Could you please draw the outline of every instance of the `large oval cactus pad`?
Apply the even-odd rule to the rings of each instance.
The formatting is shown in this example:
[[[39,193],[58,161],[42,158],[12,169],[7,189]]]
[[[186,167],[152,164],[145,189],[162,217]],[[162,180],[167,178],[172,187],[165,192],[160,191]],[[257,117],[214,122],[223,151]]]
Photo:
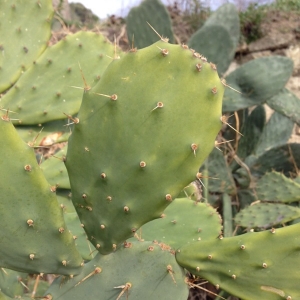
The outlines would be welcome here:
[[[101,253],[109,253],[120,243],[133,234],[141,225],[160,216],[166,207],[184,187],[196,178],[197,170],[214,146],[215,138],[221,126],[221,110],[224,87],[219,78],[215,67],[198,54],[191,51],[185,46],[173,45],[160,41],[139,51],[133,50],[122,58],[111,63],[97,86],[84,94],[83,101],[79,115],[79,120],[69,141],[66,164],[69,175],[73,195],[72,199],[89,238]]]

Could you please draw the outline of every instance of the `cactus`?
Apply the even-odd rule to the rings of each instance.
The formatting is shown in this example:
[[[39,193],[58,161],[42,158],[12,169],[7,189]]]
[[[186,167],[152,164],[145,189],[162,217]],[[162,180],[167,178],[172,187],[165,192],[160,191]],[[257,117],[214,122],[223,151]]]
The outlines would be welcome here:
[[[240,226],[245,227],[249,229],[255,228],[266,229],[275,226],[279,224],[283,224],[296,219],[300,217],[300,209],[297,207],[293,207],[288,205],[282,204],[260,203],[255,202],[250,206],[242,210],[236,214],[235,219],[236,224]]]
[[[246,63],[228,75],[226,78],[228,85],[243,93],[238,95],[233,89],[226,89],[223,104],[223,112],[229,112],[264,103],[267,99],[272,97],[278,93],[283,89],[287,81],[292,74],[293,68],[293,64],[291,60],[285,57],[277,56],[273,56],[269,57],[265,57],[256,59]]]
[[[160,0],[144,0],[139,6],[131,9],[126,19],[128,40],[133,42],[138,49],[146,47],[152,44],[157,41],[157,36],[147,23],[148,22],[164,37],[169,39],[170,43],[174,42],[172,26],[171,21],[169,14],[167,10]]]
[[[17,119],[14,123],[23,125],[43,123],[55,120],[67,118],[65,114],[72,115],[78,112],[82,98],[83,90],[91,88],[87,85],[94,86],[101,76],[103,72],[112,59],[105,55],[114,56],[114,48],[104,37],[99,34],[81,31],[73,35],[69,35],[56,44],[46,50],[36,61],[31,68],[27,71],[7,94],[1,100],[2,107],[9,107],[12,111],[17,112]],[[81,68],[85,75],[85,86],[80,72]]]
[[[290,226],[279,229],[273,229],[266,231],[256,233],[252,232],[238,236],[205,241],[201,243],[193,243],[182,247],[176,253],[176,259],[178,263],[192,273],[208,280],[218,288],[221,288],[245,300],[260,299],[276,300],[279,299],[299,299],[300,293],[298,286],[298,279],[300,275],[300,269],[294,266],[299,266],[299,243],[300,239],[298,235],[300,228],[300,224]],[[285,274],[290,274],[289,278],[285,280]]]
[[[0,17],[1,21],[0,32],[0,67],[1,71],[0,84],[0,94],[14,84],[16,80],[20,77],[23,72],[27,70],[41,53],[46,49],[48,40],[51,34],[51,21],[53,14],[52,1],[48,0],[30,1],[29,3],[19,0],[14,1],[1,1],[0,6]]]
[[[276,111],[277,111],[281,113],[289,118],[300,126],[300,111],[299,98],[294,94],[290,91],[288,89],[284,88],[281,92],[274,96],[270,98],[266,101],[269,106]]]
[[[240,31],[239,28],[239,19],[236,7],[232,4],[228,3],[228,4],[223,5],[211,15],[201,28],[193,34],[188,42],[189,46],[202,54],[215,63],[218,67],[219,74],[224,74],[234,57],[236,48],[238,44]]]
[[[62,299],[67,300],[72,299],[85,299],[88,293],[90,299],[119,299],[123,296],[132,300],[145,299],[186,299],[188,294],[188,290],[184,280],[184,274],[183,269],[177,265],[174,255],[168,249],[167,245],[148,242],[137,242],[135,243],[125,243],[123,247],[119,249],[114,253],[104,256],[99,254],[91,261],[85,265],[81,274],[71,279],[61,277],[57,278],[45,294],[46,299]]]
[[[264,175],[257,183],[256,189],[258,200],[287,203],[291,202],[300,201],[300,184],[296,183],[296,182],[280,173],[276,172],[271,172]]]
[[[288,141],[293,131],[294,126],[294,122],[285,116],[275,111],[266,125],[263,130],[258,142],[257,146],[255,150],[255,155],[260,156],[268,150],[276,147],[285,145]]]
[[[175,199],[174,203],[166,208],[160,219],[152,221],[141,227],[141,235],[138,239],[151,240],[155,240],[160,243],[165,243],[172,247],[173,250],[185,244],[198,240],[200,241],[218,237],[221,233],[221,217],[210,205],[203,203],[196,202],[186,198],[182,198],[180,199]]]
[[[253,156],[249,156],[246,161],[246,162],[250,168],[251,173],[256,176],[260,177],[266,173],[274,170],[279,172],[283,172],[284,174],[288,176],[290,172],[295,172],[295,166],[299,168],[300,166],[300,144],[296,143],[284,144],[286,145],[276,147],[266,151],[261,156],[257,157]]]
[[[2,293],[11,298],[21,298],[21,297],[24,293],[24,286],[26,286],[25,282],[24,284],[24,279],[26,279],[28,275],[29,274],[2,268],[0,270],[0,289]],[[1,295],[0,298],[1,300]]]
[[[159,217],[180,191],[196,177],[197,173],[195,166],[200,165],[214,146],[214,140],[221,126],[221,102],[224,88],[219,78],[214,65],[206,62],[199,54],[192,52],[188,48],[160,41],[139,51],[134,50],[121,59],[113,62],[107,69],[98,85],[93,89],[85,93],[78,117],[78,121],[70,138],[66,162],[71,184],[73,202],[90,240],[103,254],[113,251],[118,244],[134,234],[140,226],[149,221]],[[146,91],[145,86],[151,85],[151,93]]]
[[[292,70],[291,60],[279,57],[259,59],[244,65],[226,78],[229,84],[244,94],[240,95],[227,89],[224,111],[239,109],[235,123],[244,136],[234,135],[224,126],[217,140],[223,142],[232,135],[230,144],[216,143],[216,148],[199,173],[199,167],[215,144],[214,140],[223,122],[231,123],[233,118],[221,117],[222,99],[225,83],[217,76],[226,70],[238,39],[237,14],[231,5],[225,5],[209,18],[202,29],[202,37],[212,34],[198,51],[206,55],[211,60],[223,44],[216,60],[218,68],[197,52],[184,45],[170,45],[164,39],[142,50],[131,49],[118,61],[115,48],[95,33],[81,32],[67,37],[44,52],[22,76],[15,86],[1,98],[1,111],[5,110],[0,121],[0,133],[3,143],[0,152],[0,184],[2,195],[0,202],[1,245],[0,250],[0,268],[10,268],[18,271],[36,273],[44,272],[65,275],[58,277],[45,293],[44,299],[84,299],[88,293],[90,299],[161,299],[186,299],[188,291],[187,286],[192,284],[174,258],[174,249],[180,249],[176,260],[190,272],[208,279],[216,285],[244,299],[296,299],[299,293],[293,287],[299,274],[297,267],[299,256],[295,254],[294,242],[298,245],[298,225],[262,233],[243,234],[244,227],[259,230],[291,221],[299,222],[299,207],[280,203],[253,203],[259,197],[267,201],[286,202],[297,201],[298,182],[273,172],[262,177],[266,172],[275,169],[291,177],[300,165],[299,144],[286,144],[294,123],[276,112],[266,124],[264,108],[260,104],[267,102],[293,121],[297,121],[297,104],[294,97],[285,110],[278,103],[279,96],[289,94],[283,88]],[[52,158],[38,165],[31,147],[67,140],[72,129],[66,163],[71,182],[72,193],[63,160]],[[17,290],[20,286],[14,271],[8,271],[12,276],[0,282],[0,286],[9,296],[30,299],[29,293],[23,295]],[[18,113],[14,122],[26,143],[22,142],[10,122],[12,114],[9,109]],[[162,31],[152,15],[148,21],[163,35],[172,38],[173,34]],[[273,180],[280,191],[272,195],[268,182]],[[212,202],[223,217],[223,224],[216,210],[200,200]],[[133,240],[133,235],[146,240],[156,240],[155,244]],[[192,199],[174,199],[180,192]],[[29,285],[34,281],[28,276],[23,280]],[[62,159],[65,155],[64,150],[55,154]],[[204,182],[203,197],[198,186]],[[233,231],[233,219],[239,226]],[[292,280],[281,274],[293,274]],[[83,94],[83,101],[79,114],[74,116],[78,112]],[[224,240],[220,234],[222,223]],[[0,291],[0,299],[7,299]],[[143,39],[134,36],[137,43]],[[12,79],[7,72],[4,77]],[[71,127],[63,126],[73,122]],[[252,105],[260,105],[252,110]]]
[[[72,237],[69,233],[63,219],[62,212],[58,205],[55,195],[55,189],[48,184],[37,164],[34,153],[31,147],[22,141],[9,121],[9,116],[5,113],[0,120],[0,136],[5,141],[0,150],[0,165],[1,173],[0,177],[1,187],[0,218],[1,226],[0,240],[2,241],[0,252],[0,267],[8,268],[24,272],[45,273],[79,274],[82,260],[74,245]],[[20,216],[16,219],[15,220],[15,216]]]

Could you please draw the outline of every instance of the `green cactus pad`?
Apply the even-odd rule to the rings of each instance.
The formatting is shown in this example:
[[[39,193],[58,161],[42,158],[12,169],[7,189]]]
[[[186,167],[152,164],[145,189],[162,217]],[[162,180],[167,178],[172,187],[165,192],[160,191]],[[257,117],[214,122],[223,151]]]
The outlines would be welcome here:
[[[82,98],[84,88],[89,89],[84,84],[80,69],[81,68],[86,81],[87,85],[92,86],[96,84],[102,75],[107,66],[112,60],[109,56],[114,57],[114,48],[102,35],[90,32],[80,31],[73,35],[69,35],[53,46],[49,48],[37,59],[35,64],[26,72],[14,87],[2,98],[1,103],[2,107],[7,108],[17,113],[16,115],[19,120],[14,122],[16,124],[22,123],[23,125],[43,123],[59,119],[65,119],[66,115],[73,115],[78,112]]]
[[[270,228],[279,224],[283,224],[298,218],[300,217],[300,208],[283,204],[263,203],[258,202],[240,211],[235,217],[235,221],[237,225],[248,228],[248,229],[255,228],[261,228],[263,229]]]
[[[53,283],[45,295],[52,296],[51,300],[56,300],[60,299],[67,300],[86,299],[87,294],[90,299],[123,299],[138,300],[143,299],[147,300],[160,299],[168,300],[181,299],[187,299],[188,293],[188,289],[184,281],[184,272],[176,263],[174,255],[167,250],[163,250],[165,245],[159,245],[148,242],[126,243],[127,248],[123,247],[114,253],[104,256],[99,254],[90,262],[85,265],[82,273],[74,278],[69,280],[63,277],[58,277]],[[127,292],[125,289],[123,295],[121,295],[123,289],[128,282],[131,286]]]
[[[202,54],[217,65],[219,73],[221,74],[225,73],[234,57],[236,48],[239,42],[240,26],[238,12],[234,4],[227,4],[223,5],[213,13],[199,30],[194,33],[188,42],[189,46]]]
[[[283,172],[285,175],[289,175],[291,172],[296,173],[297,171],[294,167],[300,168],[300,144],[296,143],[286,144],[286,145],[273,148],[265,152],[259,157],[255,156],[249,156],[247,161],[246,159],[246,163],[250,168],[251,173],[255,176],[261,176],[268,172],[275,171]]]
[[[27,143],[30,142],[34,143],[34,146],[50,146],[54,144],[67,141],[71,133],[73,125],[68,126],[68,120],[57,120],[52,122],[48,122],[43,124],[38,124],[30,126],[15,126],[16,129],[21,138]]]
[[[230,3],[226,3],[221,6],[209,16],[204,25],[206,26],[209,25],[220,25],[227,29],[227,30],[230,34],[230,37],[233,42],[233,43],[237,48],[239,42],[240,36],[240,26],[239,13],[236,6],[234,4]]]
[[[276,172],[271,172],[265,174],[257,183],[256,188],[257,196],[259,200],[275,202],[282,202],[287,203],[291,202],[300,201],[300,185],[293,180],[287,177],[280,173]]]
[[[64,189],[70,189],[70,184],[68,175],[64,162],[66,156],[67,150],[67,145],[63,148],[55,153],[53,157],[50,157],[41,164],[40,167],[43,171],[44,175],[51,186],[56,186],[57,188]]]
[[[294,122],[285,116],[275,111],[266,125],[263,130],[254,153],[258,156],[260,156],[269,150],[276,147],[285,145],[288,141],[293,131],[294,126]]]
[[[26,285],[26,280],[29,274],[2,268],[0,270],[0,291],[6,295],[7,296],[13,298],[21,298],[21,297],[24,293],[24,285]],[[1,295],[0,298],[1,300]]]
[[[28,69],[36,59],[45,49],[51,34],[51,22],[53,14],[52,1],[50,0],[28,1],[17,0],[15,1],[0,1],[0,17],[1,21],[0,30],[0,93],[12,86],[22,73]]]
[[[300,99],[294,94],[290,91],[285,88],[282,90],[278,94],[267,100],[267,104],[273,109],[276,111],[281,113],[289,118],[300,126]]]
[[[139,48],[138,49],[146,47],[157,41],[158,35],[150,27],[147,22],[154,27],[157,32],[162,36],[169,39],[170,43],[173,43],[174,41],[171,19],[167,10],[160,0],[145,0],[137,7],[133,7],[130,11],[127,17],[126,22],[127,35],[129,41],[133,41],[135,47]]]
[[[79,253],[76,249],[71,234],[69,233],[64,221],[62,211],[57,202],[53,188],[47,182],[37,163],[33,149],[23,142],[8,119],[7,115],[3,115],[0,120],[0,136],[4,142],[0,149],[0,185],[1,189],[0,212],[0,225],[2,229],[0,233],[1,246],[0,249],[0,267],[12,269],[23,272],[38,273],[78,274],[81,270],[80,266],[82,259]]]
[[[264,103],[268,99],[279,93],[281,89],[283,89],[286,83],[292,74],[293,70],[293,63],[289,58],[278,56],[272,56],[270,57],[265,57],[256,59],[246,63],[231,73],[226,78],[227,84],[233,88],[241,92],[243,94],[240,94],[231,89],[226,89],[223,104],[223,112],[229,112]]]
[[[208,204],[196,202],[186,198],[179,198],[166,208],[161,218],[150,222],[141,227],[140,238],[147,240],[155,240],[170,245],[174,250],[183,245],[198,240],[200,244],[201,241],[218,237],[221,233],[222,228],[221,223],[222,223],[220,215]],[[136,235],[140,235],[138,231]]]
[[[104,254],[110,252],[145,223],[159,217],[181,190],[196,178],[197,170],[214,146],[214,140],[221,127],[221,113],[222,97],[224,88],[213,65],[204,61],[188,49],[181,46],[159,41],[151,46],[138,51],[129,53],[119,60],[115,61],[108,67],[98,85],[93,89],[85,93],[78,117],[79,121],[70,137],[66,163],[73,195],[72,200],[91,242],[95,245],[100,243],[99,251]],[[85,208],[92,207],[92,211]]]
[[[226,71],[234,56],[235,51],[235,47],[228,31],[224,26],[218,25],[212,25],[206,26],[204,25],[197,31],[192,35],[188,43],[189,46],[199,52],[217,65],[219,74],[222,74]]]
[[[56,193],[57,197],[58,204],[62,207],[64,212],[67,213],[71,213],[75,212],[75,209],[71,199],[72,195],[71,190],[61,189],[57,189]]]
[[[300,238],[299,234],[300,228],[300,224],[290,226],[279,229],[274,229],[262,232],[252,232],[234,237],[205,241],[201,244],[195,243],[182,247],[176,255],[177,262],[183,267],[192,273],[208,280],[217,287],[245,300],[262,299],[274,300],[295,299],[300,299],[299,281],[300,273],[299,265],[300,263],[300,255],[299,250]]]

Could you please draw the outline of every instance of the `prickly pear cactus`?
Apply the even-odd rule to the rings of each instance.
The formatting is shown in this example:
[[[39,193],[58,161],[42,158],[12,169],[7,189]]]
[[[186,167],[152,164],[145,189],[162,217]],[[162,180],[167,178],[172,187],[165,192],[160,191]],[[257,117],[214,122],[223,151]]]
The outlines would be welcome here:
[[[300,217],[300,208],[283,204],[275,203],[277,204],[267,203],[263,203],[255,202],[250,206],[242,210],[236,214],[235,219],[236,224],[240,226],[245,227],[249,229],[255,228],[266,229],[279,224],[283,224],[298,218]]]
[[[273,202],[280,202],[287,203],[291,202],[300,201],[300,184],[278,172],[273,171],[265,174],[257,183],[256,190],[258,199],[261,200]]]
[[[300,224],[297,224],[279,229],[271,229],[267,231],[259,232],[253,232],[229,238],[223,238],[191,244],[182,247],[177,251],[176,256],[178,263],[192,273],[208,280],[218,288],[221,288],[230,293],[245,300],[262,299],[275,300],[286,299],[291,300],[300,298],[300,292],[298,284],[300,273],[299,265],[300,261],[299,245],[300,241],[299,232],[300,228]]]
[[[17,119],[14,123],[23,125],[43,123],[60,119],[65,119],[67,115],[71,115],[77,113],[79,109],[84,89],[88,89],[97,83],[106,67],[111,61],[114,54],[114,46],[107,41],[105,37],[100,34],[89,32],[80,31],[75,34],[67,36],[56,44],[48,48],[36,61],[32,66],[20,79],[8,93],[1,99],[2,107],[9,107],[12,111],[17,112]],[[81,70],[84,74],[85,78],[85,83],[82,77]]]
[[[157,36],[147,23],[148,22],[163,36],[169,39],[172,44],[174,41],[171,19],[167,10],[160,0],[145,0],[137,7],[133,7],[130,11],[128,15],[126,20],[128,40],[132,42],[138,49],[146,47],[157,41]]]
[[[148,299],[163,299],[167,300],[182,299],[187,299],[188,293],[188,289],[184,280],[185,278],[183,270],[176,262],[174,256],[164,244],[154,244],[150,242],[136,242],[134,243],[125,243],[123,247],[119,249],[114,253],[104,256],[99,254],[90,262],[85,265],[81,274],[69,280],[64,277],[58,277],[49,289],[45,294],[46,299],[58,300],[59,299],[70,300],[85,299],[88,294],[90,299],[129,299],[133,300]]]
[[[275,56],[270,57],[265,57],[256,59],[246,63],[228,75],[226,78],[228,85],[241,92],[240,94],[231,89],[226,89],[226,92],[224,96],[223,108],[223,112],[229,112],[264,103],[267,99],[272,97],[278,93],[284,88],[293,71],[293,63],[288,57]]]
[[[38,273],[78,274],[81,270],[82,259],[75,247],[73,239],[66,226],[63,218],[62,211],[57,202],[55,195],[55,188],[49,185],[43,175],[38,165],[32,148],[21,140],[13,126],[9,121],[8,114],[3,114],[0,119],[0,134],[1,138],[4,142],[0,149],[0,187],[1,191],[0,208],[0,225],[2,229],[0,233],[1,246],[0,249],[0,267],[9,268],[23,272]]]
[[[69,140],[66,164],[70,179],[74,205],[90,240],[99,251],[104,254],[115,250],[118,244],[134,234],[139,227],[149,221],[160,217],[164,210],[184,187],[198,177],[197,168],[204,160],[213,148],[216,135],[221,127],[221,110],[224,87],[218,76],[215,65],[207,62],[205,58],[183,46],[169,44],[164,41],[160,41],[137,52],[134,48],[122,58],[111,63],[97,86],[84,94],[83,101],[74,130]]]
[[[5,0],[0,2],[0,68],[1,72],[0,81],[0,93],[4,91],[12,85],[20,76],[20,75],[32,65],[34,60],[46,49],[51,33],[51,22],[53,14],[52,1],[50,0],[27,1],[17,0],[13,1]]]
[[[160,219],[149,222],[141,227],[141,236],[138,231],[136,236],[140,239],[149,240],[149,241],[154,240],[168,244],[174,249],[176,249],[181,246],[194,241],[203,241],[211,238],[213,239],[217,237],[221,234],[222,227],[221,225],[222,221],[220,216],[216,210],[208,204],[196,202],[186,198],[174,199],[174,203],[166,208]]]

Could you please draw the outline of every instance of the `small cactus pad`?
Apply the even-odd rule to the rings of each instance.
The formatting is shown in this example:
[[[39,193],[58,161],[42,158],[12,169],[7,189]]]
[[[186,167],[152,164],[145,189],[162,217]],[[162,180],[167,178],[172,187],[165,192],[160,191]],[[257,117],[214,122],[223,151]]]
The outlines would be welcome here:
[[[114,57],[114,47],[102,35],[90,32],[80,31],[73,35],[70,35],[64,38],[56,44],[46,50],[10,91],[1,99],[2,107],[8,107],[16,113],[18,120],[13,123],[23,125],[43,123],[59,119],[64,119],[68,115],[73,115],[78,112],[82,98],[83,91],[96,84],[106,67],[113,60],[107,56]]]
[[[283,204],[263,203],[256,202],[242,210],[235,216],[235,220],[236,224],[243,227],[247,227],[248,229],[255,228],[260,228],[265,229],[279,224],[283,224],[300,217],[300,208]]]
[[[143,299],[147,300],[160,299],[168,300],[181,299],[187,299],[188,293],[188,289],[184,280],[185,278],[183,270],[176,262],[174,255],[167,250],[163,244],[154,244],[150,242],[138,242],[134,243],[127,243],[115,252],[104,256],[99,254],[91,261],[85,265],[81,274],[69,280],[64,277],[58,277],[44,295],[50,297],[44,299],[61,300],[69,300],[86,299],[87,294],[89,299],[123,299],[138,300]]]
[[[154,31],[146,22],[150,22],[153,27],[155,27],[155,30],[165,38],[169,39],[170,43],[173,43],[174,41],[171,19],[167,10],[160,0],[145,0],[137,7],[133,7],[130,11],[128,15],[126,20],[128,40],[133,42],[131,43],[139,49],[146,47],[157,41],[157,35]]]
[[[207,204],[198,202],[185,198],[178,199],[175,199],[174,203],[168,206],[162,215],[160,219],[149,222],[141,227],[141,238],[145,240],[154,240],[168,244],[174,249],[193,241],[199,241],[199,243],[210,238],[215,238],[219,236],[222,229],[221,222],[221,218],[214,208]],[[140,234],[137,231],[137,236]]]
[[[0,18],[1,22],[0,31],[0,93],[12,86],[22,73],[30,67],[35,59],[44,51],[51,34],[51,22],[53,14],[52,0],[24,1],[20,0],[10,1],[0,0]]]
[[[257,183],[256,188],[257,196],[259,200],[274,202],[282,202],[287,203],[291,202],[300,201],[300,184],[296,183],[296,182],[280,173],[276,172],[269,172],[264,175]]]
[[[40,166],[43,171],[44,175],[51,186],[55,186],[61,189],[70,189],[70,184],[69,179],[66,168],[64,162],[66,155],[67,150],[67,146],[66,146],[54,154],[54,156],[50,157],[41,164]]]
[[[231,73],[226,78],[227,84],[242,93],[242,95],[231,89],[226,89],[223,104],[223,112],[229,112],[264,103],[268,99],[275,95],[285,86],[293,71],[293,63],[289,58],[280,56],[270,56],[256,59],[246,63]]]
[[[114,247],[135,233],[137,229],[145,223],[159,217],[180,191],[198,176],[197,166],[201,165],[214,146],[215,138],[221,127],[221,110],[224,87],[219,78],[214,66],[184,46],[168,44],[162,40],[144,49],[127,53],[123,58],[114,61],[106,70],[97,86],[84,94],[82,105],[78,116],[79,122],[75,127],[69,141],[66,164],[70,180],[74,205],[91,242],[95,245],[100,244],[99,251],[104,254],[113,251]]]
[[[296,299],[300,299],[299,280],[300,274],[300,238],[299,234],[300,228],[300,224],[297,224],[278,229],[271,229],[267,231],[259,232],[252,232],[233,237],[210,240],[202,243],[193,243],[182,247],[176,254],[177,262],[183,267],[195,275],[208,280],[217,287],[245,300],[262,299],[274,300],[287,299],[291,300]]]
[[[22,141],[15,130],[13,126],[9,121],[9,117],[5,114],[0,117],[0,135],[3,142],[0,151],[0,185],[1,189],[0,210],[0,227],[1,225],[0,238],[1,243],[0,252],[0,267],[8,268],[24,272],[41,273],[77,274],[80,272],[82,259],[78,251],[76,250],[72,236],[68,231],[63,218],[63,214],[57,202],[55,194],[55,187],[51,187],[47,182],[36,161],[33,149]]]

